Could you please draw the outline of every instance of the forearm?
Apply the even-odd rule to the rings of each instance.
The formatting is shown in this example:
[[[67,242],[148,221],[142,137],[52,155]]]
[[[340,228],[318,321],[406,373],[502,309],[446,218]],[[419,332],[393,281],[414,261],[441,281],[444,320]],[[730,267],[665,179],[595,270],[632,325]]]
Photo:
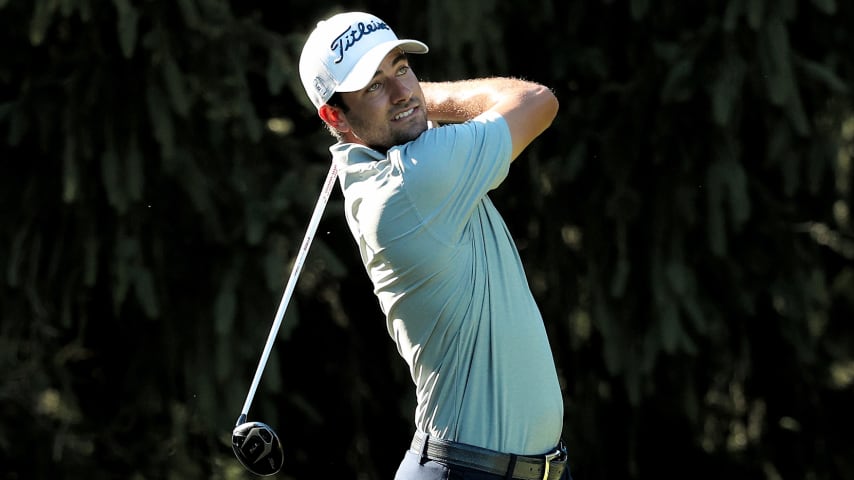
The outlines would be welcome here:
[[[441,123],[460,123],[471,119],[490,109],[509,96],[523,96],[537,85],[526,81],[510,78],[490,78],[444,82],[420,82],[424,94],[429,120]]]

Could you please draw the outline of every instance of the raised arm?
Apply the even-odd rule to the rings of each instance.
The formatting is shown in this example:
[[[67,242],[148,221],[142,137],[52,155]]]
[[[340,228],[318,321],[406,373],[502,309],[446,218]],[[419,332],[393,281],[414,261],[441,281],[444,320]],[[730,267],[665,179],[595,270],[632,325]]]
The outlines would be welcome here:
[[[501,114],[509,125],[512,141],[512,157],[514,161],[524,149],[551,124],[558,110],[558,101],[552,92],[545,86],[532,82],[510,78],[487,78],[449,82],[421,82],[429,119],[441,123],[457,123],[469,120],[484,112],[491,110]]]

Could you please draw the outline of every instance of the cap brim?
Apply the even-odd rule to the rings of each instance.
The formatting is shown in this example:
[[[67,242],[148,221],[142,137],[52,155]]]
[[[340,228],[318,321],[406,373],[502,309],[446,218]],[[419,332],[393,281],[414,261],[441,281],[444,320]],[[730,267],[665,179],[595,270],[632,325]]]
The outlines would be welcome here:
[[[416,40],[406,39],[385,42],[375,46],[364,55],[362,57],[343,81],[337,86],[336,91],[341,92],[351,92],[359,90],[367,86],[370,81],[374,76],[383,60],[389,52],[396,48],[400,48],[407,53],[413,53],[420,54],[427,53],[429,49],[426,44]]]

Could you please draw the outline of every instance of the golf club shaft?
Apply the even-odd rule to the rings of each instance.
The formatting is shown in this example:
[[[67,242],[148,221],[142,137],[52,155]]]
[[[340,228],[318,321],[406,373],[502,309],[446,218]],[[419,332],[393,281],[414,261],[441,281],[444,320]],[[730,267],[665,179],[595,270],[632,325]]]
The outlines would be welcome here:
[[[334,162],[330,168],[308,226],[306,233],[295,261],[287,285],[276,314],[274,322],[269,334],[249,391],[237,423],[239,425],[245,422],[262,374],[275,341],[286,310],[306,258],[314,236],[334,186],[337,175],[337,170]]]

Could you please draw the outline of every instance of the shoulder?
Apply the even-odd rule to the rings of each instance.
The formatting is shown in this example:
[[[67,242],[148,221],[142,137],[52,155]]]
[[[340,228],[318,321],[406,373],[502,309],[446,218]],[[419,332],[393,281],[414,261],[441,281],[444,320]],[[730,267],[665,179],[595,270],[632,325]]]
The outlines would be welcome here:
[[[489,111],[463,123],[453,124],[446,124],[430,128],[424,132],[416,139],[401,147],[411,152],[431,152],[442,151],[448,148],[458,151],[464,146],[486,142],[501,142],[503,137],[509,145],[511,137],[509,127],[506,121],[499,113]]]

